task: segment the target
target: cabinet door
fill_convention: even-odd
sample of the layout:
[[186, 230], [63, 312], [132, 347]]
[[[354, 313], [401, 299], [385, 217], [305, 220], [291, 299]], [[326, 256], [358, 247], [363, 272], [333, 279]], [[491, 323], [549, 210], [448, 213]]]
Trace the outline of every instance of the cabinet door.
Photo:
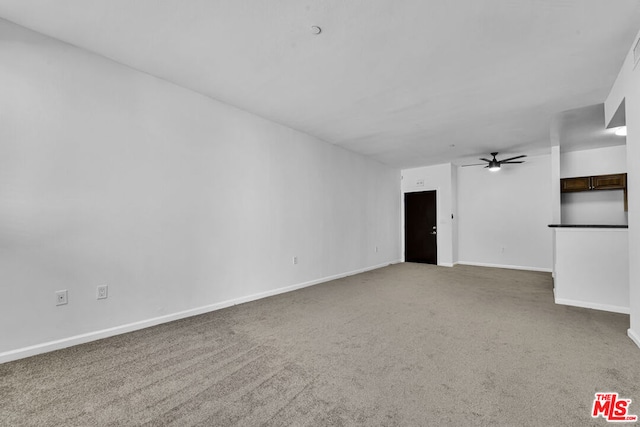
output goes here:
[[561, 192], [569, 192], [586, 191], [590, 190], [591, 186], [590, 177], [578, 177], [574, 178], [566, 178], [560, 180], [561, 186]]
[[626, 174], [614, 174], [610, 175], [601, 175], [592, 177], [592, 188], [595, 190], [626, 189]]

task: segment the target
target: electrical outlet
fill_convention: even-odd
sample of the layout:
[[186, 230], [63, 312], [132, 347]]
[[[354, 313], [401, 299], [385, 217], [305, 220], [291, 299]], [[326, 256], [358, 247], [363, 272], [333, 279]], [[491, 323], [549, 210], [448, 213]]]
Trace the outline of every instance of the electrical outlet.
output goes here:
[[108, 296], [108, 286], [106, 285], [102, 285], [97, 287], [97, 299], [106, 299]]
[[61, 290], [55, 292], [56, 298], [56, 306], [65, 305], [68, 303], [68, 294], [67, 290]]
[[424, 186], [424, 179], [420, 179], [416, 181], [416, 186]]
[[292, 260], [294, 265], [297, 264], [298, 264], [298, 257], [296, 256], [294, 256]]

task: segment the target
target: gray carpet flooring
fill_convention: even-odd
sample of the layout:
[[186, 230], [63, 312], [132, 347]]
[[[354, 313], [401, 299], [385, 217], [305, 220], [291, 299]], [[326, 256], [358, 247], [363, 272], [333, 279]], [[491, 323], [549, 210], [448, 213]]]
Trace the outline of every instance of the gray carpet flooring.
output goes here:
[[633, 400], [629, 413], [640, 414], [640, 351], [626, 335], [629, 316], [553, 304], [551, 276], [545, 273], [463, 266], [449, 268], [407, 263], [388, 267], [277, 296], [79, 346], [0, 365], [0, 426], [85, 426], [311, 426], [334, 425], [394, 426], [446, 426], [499, 425], [566, 426], [607, 425], [606, 420], [590, 418], [594, 392], [613, 391]]

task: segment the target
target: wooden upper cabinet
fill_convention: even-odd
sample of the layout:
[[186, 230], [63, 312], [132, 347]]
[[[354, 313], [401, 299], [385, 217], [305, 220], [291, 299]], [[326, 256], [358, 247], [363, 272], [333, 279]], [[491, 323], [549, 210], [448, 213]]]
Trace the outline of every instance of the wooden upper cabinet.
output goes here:
[[626, 173], [624, 174], [600, 175], [591, 177], [591, 185], [593, 190], [626, 189]]
[[576, 177], [574, 178], [565, 178], [560, 180], [561, 186], [561, 192], [568, 192], [587, 191], [591, 189], [591, 177]]
[[619, 189], [626, 190], [626, 173], [621, 174], [599, 175], [597, 176], [585, 177], [565, 178], [560, 180], [561, 184], [561, 192], [576, 192], [594, 190], [612, 190]]

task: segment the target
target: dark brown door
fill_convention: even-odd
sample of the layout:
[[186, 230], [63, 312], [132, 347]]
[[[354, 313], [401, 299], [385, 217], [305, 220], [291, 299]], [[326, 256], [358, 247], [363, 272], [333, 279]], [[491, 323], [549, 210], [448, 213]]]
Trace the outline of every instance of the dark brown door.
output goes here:
[[423, 192], [405, 193], [405, 262], [416, 262], [432, 264], [437, 264], [437, 244], [436, 191], [425, 191]]

